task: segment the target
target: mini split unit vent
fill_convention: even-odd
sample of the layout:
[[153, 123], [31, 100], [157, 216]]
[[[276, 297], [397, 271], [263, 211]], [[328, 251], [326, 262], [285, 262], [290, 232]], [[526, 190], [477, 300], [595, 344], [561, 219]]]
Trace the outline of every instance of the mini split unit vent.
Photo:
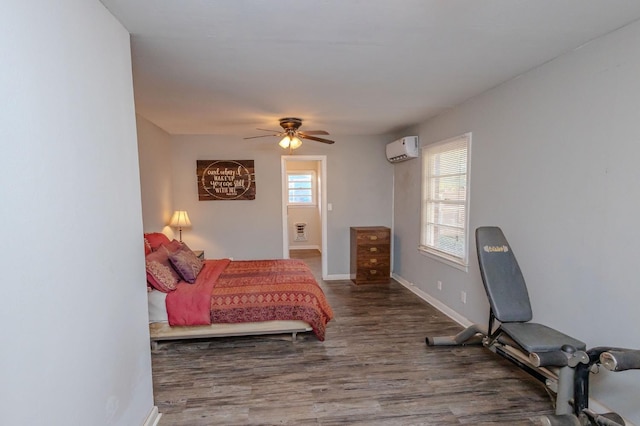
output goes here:
[[294, 228], [295, 236], [294, 240], [297, 241], [308, 241], [307, 236], [306, 228], [308, 224], [303, 222], [299, 222], [294, 224]]
[[388, 161], [394, 163], [404, 161], [418, 157], [418, 136], [407, 136], [390, 143], [386, 145], [386, 154]]

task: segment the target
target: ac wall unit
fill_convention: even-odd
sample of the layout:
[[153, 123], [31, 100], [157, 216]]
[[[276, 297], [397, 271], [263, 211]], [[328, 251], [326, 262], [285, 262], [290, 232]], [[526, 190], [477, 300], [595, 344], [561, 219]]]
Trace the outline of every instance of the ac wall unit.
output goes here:
[[394, 163], [404, 161], [418, 157], [418, 136], [407, 136], [392, 142], [386, 145], [386, 155], [389, 162]]
[[294, 230], [295, 236], [294, 241], [308, 241], [306, 229], [307, 223], [302, 222], [298, 222], [294, 224]]

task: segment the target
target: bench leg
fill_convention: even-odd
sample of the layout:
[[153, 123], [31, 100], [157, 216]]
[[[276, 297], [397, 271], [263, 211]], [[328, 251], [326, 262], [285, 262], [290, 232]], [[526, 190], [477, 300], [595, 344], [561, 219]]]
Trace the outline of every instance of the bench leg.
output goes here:
[[482, 327], [476, 324], [473, 324], [454, 336], [426, 337], [426, 344], [429, 346], [459, 346], [473, 344], [482, 344], [482, 339], [487, 333]]
[[573, 397], [575, 368], [565, 366], [560, 368], [558, 374], [558, 388], [556, 398], [556, 402], [555, 415], [567, 415], [573, 413], [573, 408], [570, 402]]

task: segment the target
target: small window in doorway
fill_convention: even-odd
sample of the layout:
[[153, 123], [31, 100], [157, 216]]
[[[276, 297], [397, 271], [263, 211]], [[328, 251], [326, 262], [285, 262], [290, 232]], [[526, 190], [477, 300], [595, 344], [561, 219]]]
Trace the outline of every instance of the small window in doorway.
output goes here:
[[305, 205], [312, 206], [316, 204], [316, 180], [314, 171], [293, 171], [287, 172], [288, 190], [288, 205]]

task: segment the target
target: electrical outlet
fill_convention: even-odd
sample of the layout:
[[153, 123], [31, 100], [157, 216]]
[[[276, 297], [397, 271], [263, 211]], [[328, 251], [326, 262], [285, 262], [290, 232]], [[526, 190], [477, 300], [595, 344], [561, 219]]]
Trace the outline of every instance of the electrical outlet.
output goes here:
[[437, 282], [437, 288], [438, 290], [442, 290], [442, 283], [439, 279]]
[[465, 291], [461, 291], [460, 296], [461, 300], [463, 304], [466, 304], [467, 295]]

